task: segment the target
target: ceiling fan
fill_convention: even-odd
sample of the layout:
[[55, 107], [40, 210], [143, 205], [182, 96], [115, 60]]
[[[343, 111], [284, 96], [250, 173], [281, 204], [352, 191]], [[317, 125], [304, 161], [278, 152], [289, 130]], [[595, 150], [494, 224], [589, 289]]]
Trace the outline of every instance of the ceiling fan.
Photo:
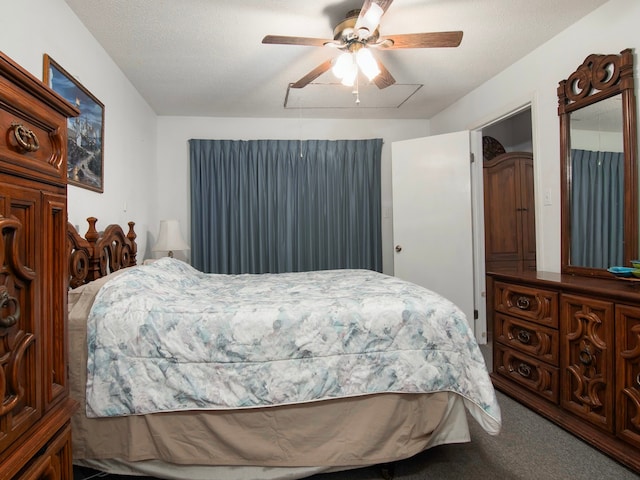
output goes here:
[[278, 44], [334, 47], [344, 52], [336, 60], [329, 59], [318, 66], [294, 83], [289, 86], [293, 88], [302, 88], [333, 67], [333, 72], [341, 79], [343, 84], [351, 86], [357, 81], [358, 70], [362, 71], [378, 88], [382, 89], [394, 84], [396, 80], [381, 62], [373, 57], [371, 49], [387, 49], [458, 47], [461, 43], [463, 31], [456, 31], [401, 34], [380, 36], [379, 30], [380, 20], [391, 4], [393, 0], [365, 0], [361, 9], [348, 11], [345, 19], [335, 27], [333, 39], [270, 35], [264, 36], [262, 44]]

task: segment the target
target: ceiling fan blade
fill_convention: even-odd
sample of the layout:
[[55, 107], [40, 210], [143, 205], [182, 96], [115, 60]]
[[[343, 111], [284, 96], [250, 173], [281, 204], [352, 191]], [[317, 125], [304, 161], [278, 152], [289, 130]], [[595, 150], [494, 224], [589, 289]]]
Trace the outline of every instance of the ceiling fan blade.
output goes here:
[[[364, 27], [372, 34], [379, 26], [380, 19], [384, 14], [392, 3], [394, 0], [365, 0], [361, 9], [357, 21], [356, 19], [355, 30], [358, 31]], [[373, 16], [375, 25], [371, 24], [371, 18], [366, 16], [373, 4], [376, 4], [380, 9], [374, 17]], [[379, 13], [379, 19], [377, 16]]]
[[378, 65], [380, 69], [380, 73], [375, 77], [374, 77], [373, 81], [379, 89], [383, 89], [394, 84], [396, 80], [382, 63], [383, 62], [377, 61]]
[[324, 39], [304, 37], [283, 36], [275, 35], [268, 35], [263, 38], [262, 43], [265, 44], [282, 44], [291, 45], [314, 46], [319, 46], [321, 47], [328, 43], [333, 43], [334, 41], [330, 39]]
[[392, 35], [381, 37], [377, 43], [381, 47], [385, 49], [420, 48], [429, 48], [456, 47], [460, 45], [463, 35], [463, 31], [451, 31], [449, 32], [436, 32]]
[[296, 82], [291, 84], [291, 88], [303, 88], [324, 73], [329, 70], [332, 66], [332, 60], [330, 59], [323, 63], [318, 66]]

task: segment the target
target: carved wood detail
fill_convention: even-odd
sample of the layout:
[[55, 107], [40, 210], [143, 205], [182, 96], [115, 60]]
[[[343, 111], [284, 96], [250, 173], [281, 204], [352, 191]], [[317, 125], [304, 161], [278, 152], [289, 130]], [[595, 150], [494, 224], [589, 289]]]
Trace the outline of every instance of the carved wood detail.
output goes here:
[[617, 369], [616, 384], [618, 385], [616, 402], [619, 415], [616, 422], [617, 430], [622, 438], [640, 448], [640, 307], [625, 306], [618, 309], [616, 313], [616, 341], [621, 361]]
[[30, 289], [29, 285], [35, 278], [35, 273], [22, 264], [19, 254], [19, 245], [17, 237], [22, 226], [17, 219], [0, 216], [0, 276], [1, 280], [0, 291], [0, 416], [7, 415], [24, 401], [25, 390], [24, 379], [20, 374], [22, 370], [26, 351], [34, 341], [34, 335], [21, 329], [22, 325], [20, 321], [21, 311], [21, 303], [26, 297], [20, 293]]
[[97, 218], [90, 216], [87, 220], [89, 226], [84, 238], [78, 233], [73, 225], [69, 223], [67, 227], [67, 246], [69, 262], [70, 287], [74, 288], [91, 281], [95, 280], [120, 269], [136, 265], [137, 261], [137, 244], [135, 240], [137, 236], [134, 230], [135, 222], [128, 222], [129, 229], [126, 235], [119, 225], [115, 224], [107, 226], [103, 232], [99, 232], [96, 228]]
[[569, 103], [577, 101], [600, 91], [608, 89], [616, 85], [621, 80], [621, 71], [624, 67], [625, 76], [634, 74], [625, 57], [611, 54], [607, 55], [593, 54], [588, 56], [575, 72], [571, 74], [567, 80], [563, 85], [565, 94]]
[[561, 299], [562, 317], [561, 336], [564, 340], [565, 357], [563, 380], [563, 407], [608, 430], [613, 431], [613, 397], [612, 346], [613, 342], [611, 329], [603, 326], [614, 322], [613, 303], [567, 295]]

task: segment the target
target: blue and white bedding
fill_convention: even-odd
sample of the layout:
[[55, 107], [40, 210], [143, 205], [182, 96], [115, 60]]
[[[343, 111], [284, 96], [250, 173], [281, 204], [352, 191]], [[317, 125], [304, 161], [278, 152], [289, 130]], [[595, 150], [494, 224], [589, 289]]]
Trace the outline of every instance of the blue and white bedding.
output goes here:
[[500, 431], [500, 410], [483, 358], [463, 313], [454, 304], [434, 292], [397, 278], [366, 270], [341, 270], [278, 274], [246, 275], [205, 274], [180, 261], [167, 257], [145, 266], [129, 268], [104, 284], [98, 293], [90, 312], [87, 325], [88, 351], [86, 400], [88, 417], [106, 417], [201, 409], [237, 409], [292, 404], [389, 392], [404, 393], [454, 392], [464, 397], [468, 409], [490, 434]]

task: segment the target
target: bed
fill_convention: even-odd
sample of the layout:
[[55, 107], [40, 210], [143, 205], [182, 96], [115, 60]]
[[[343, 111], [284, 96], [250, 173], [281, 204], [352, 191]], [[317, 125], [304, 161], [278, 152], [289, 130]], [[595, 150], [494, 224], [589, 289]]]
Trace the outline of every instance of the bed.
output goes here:
[[98, 233], [94, 217], [84, 238], [69, 224], [68, 243], [70, 272], [69, 311], [70, 379], [71, 396], [81, 404], [72, 419], [73, 463], [112, 473], [147, 475], [172, 479], [299, 479], [318, 473], [389, 464], [437, 445], [470, 441], [467, 419], [471, 417], [490, 434], [498, 434], [501, 424], [500, 411], [482, 355], [462, 313], [450, 302], [418, 286], [376, 272], [354, 270], [254, 275], [205, 275], [180, 260], [166, 258], [138, 267], [133, 222], [126, 233], [115, 224]]

